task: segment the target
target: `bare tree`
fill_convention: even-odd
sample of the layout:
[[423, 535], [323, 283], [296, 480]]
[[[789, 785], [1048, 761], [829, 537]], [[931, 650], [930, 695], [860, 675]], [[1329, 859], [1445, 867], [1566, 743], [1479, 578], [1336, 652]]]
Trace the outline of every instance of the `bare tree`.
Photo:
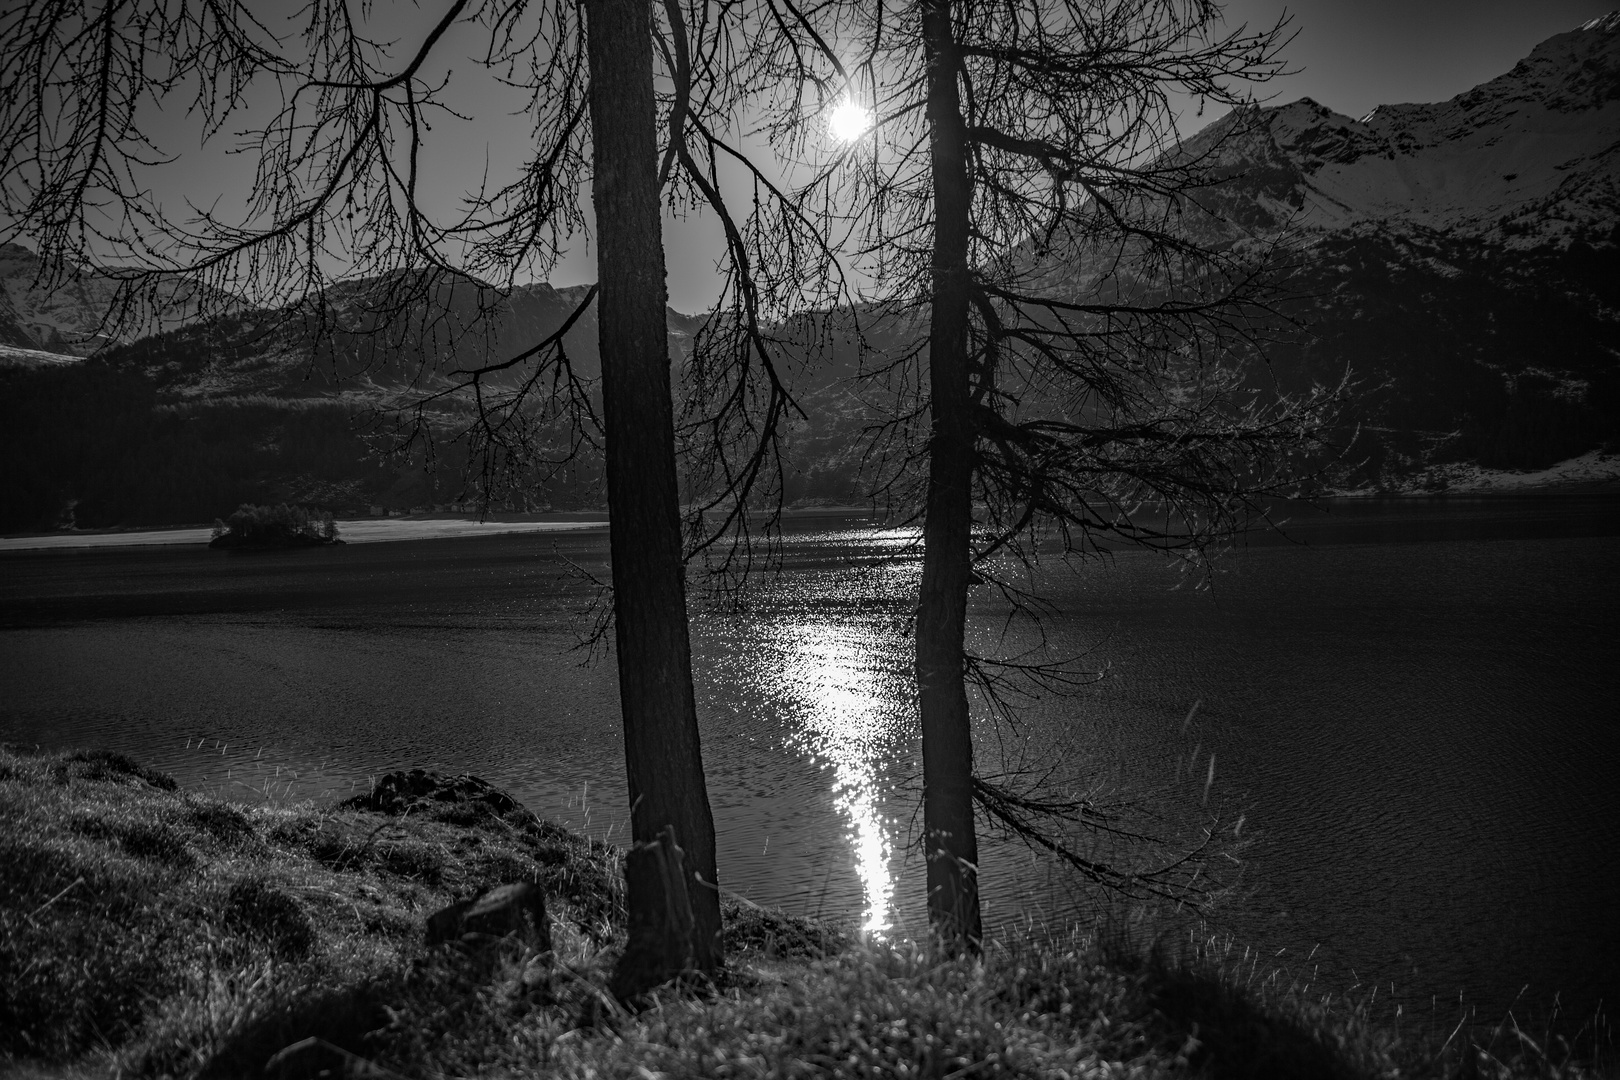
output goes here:
[[[1279, 31], [1208, 37], [1218, 10], [1198, 0], [928, 0], [915, 7], [687, 2], [448, 0], [399, 58], [346, 3], [311, 0], [284, 36], [234, 0], [166, 4], [33, 0], [0, 14], [0, 205], [6, 235], [31, 234], [55, 273], [88, 261], [123, 277], [127, 311], [158, 302], [176, 277], [223, 305], [246, 295], [313, 315], [318, 329], [354, 323], [324, 301], [334, 274], [368, 278], [364, 328], [416, 317], [418, 337], [467, 332], [425, 298], [471, 281], [508, 285], [550, 266], [584, 223], [578, 193], [594, 154], [603, 279], [570, 318], [601, 302], [606, 442], [615, 485], [648, 483], [650, 491], [612, 493], [622, 689], [631, 775], [635, 839], [652, 840], [665, 818], [689, 850], [702, 965], [719, 963], [713, 848], [693, 719], [668, 432], [693, 461], [685, 550], [728, 568], [749, 555], [749, 499], [774, 487], [779, 429], [794, 408], [781, 346], [802, 344], [784, 316], [846, 298], [832, 250], [842, 235], [861, 235], [870, 269], [891, 296], [928, 307], [927, 379], [914, 377], [920, 350], [895, 358], [887, 373], [918, 392], [899, 412], [902, 443], [925, 417], [928, 437], [908, 444], [927, 462], [917, 660], [924, 738], [930, 917], [945, 940], [970, 947], [979, 940], [973, 800], [1004, 822], [1055, 808], [973, 776], [966, 679], [994, 669], [963, 652], [967, 589], [986, 579], [1020, 605], [1030, 601], [999, 568], [1007, 557], [1033, 559], [1043, 536], [1074, 552], [1111, 540], [1196, 553], [1237, 526], [1257, 496], [1281, 483], [1286, 452], [1311, 445], [1324, 397], [1287, 401], [1249, 396], [1244, 364], [1263, 342], [1270, 300], [1260, 254], [1218, 223], [1192, 227], [1204, 162], [1176, 156], [1171, 91], [1234, 104], [1242, 83], [1275, 73]], [[532, 453], [532, 433], [558, 421], [572, 428], [564, 452], [596, 439], [597, 387], [571, 364], [561, 330], [513, 356], [442, 369], [416, 405], [453, 407], [489, 460]], [[458, 120], [443, 44], [460, 33], [481, 42], [471, 61], [516, 93], [532, 142], [514, 177], [482, 184], [448, 212], [422, 186], [433, 126]], [[715, 212], [725, 233], [727, 292], [686, 362], [684, 406], [673, 409], [662, 332], [663, 272], [648, 195]], [[242, 144], [258, 165], [241, 215], [205, 207], [175, 221], [149, 192], [146, 170], [164, 159], [143, 125], [152, 104], [184, 95], [209, 136], [247, 122]], [[847, 91], [878, 106], [880, 131], [820, 180], [789, 194], [734, 139], [754, 109], [779, 148], [803, 150], [811, 121]], [[723, 192], [728, 167], [752, 190], [746, 213], [735, 213]], [[666, 737], [678, 743], [675, 775], [652, 771]]]
[[977, 949], [981, 936], [975, 808], [1014, 834], [1047, 847], [1091, 879], [1128, 893], [1173, 895], [1189, 864], [1183, 855], [1132, 872], [1089, 861], [1038, 825], [1055, 819], [1105, 831], [1113, 827], [1088, 803], [1019, 790], [975, 771], [969, 689], [974, 686], [994, 709], [1008, 677], [1061, 678], [1052, 665], [969, 655], [965, 647], [968, 595], [976, 584], [998, 589], [1015, 611], [1032, 612], [1039, 603], [1015, 572], [1040, 560], [1127, 546], [1157, 548], [1195, 561], [1303, 475], [1302, 456], [1319, 449], [1336, 388], [1284, 394], [1266, 377], [1265, 347], [1282, 329], [1279, 254], [1205, 208], [1199, 196], [1218, 179], [1219, 148], [1195, 155], [1179, 143], [1178, 108], [1244, 105], [1251, 86], [1278, 74], [1286, 27], [1221, 32], [1218, 7], [1207, 0], [922, 0], [912, 7], [827, 6], [815, 11], [826, 38], [863, 42], [861, 55], [838, 70], [849, 95], [875, 109], [876, 133], [838, 157], [812, 184], [830, 213], [863, 236], [867, 265], [900, 317], [926, 322], [926, 348], [880, 358], [876, 371], [901, 394], [889, 436], [905, 449], [890, 485], [922, 507], [922, 571], [916, 615], [916, 672], [923, 741], [928, 908], [934, 931], [950, 949]]
[[[777, 435], [792, 406], [768, 327], [785, 304], [809, 296], [801, 281], [829, 281], [829, 255], [795, 205], [732, 143], [742, 104], [768, 67], [748, 60], [747, 27], [782, 13], [768, 1], [725, 7], [674, 0], [443, 1], [403, 53], [378, 36], [390, 13], [333, 0], [310, 0], [283, 29], [242, 1], [26, 0], [0, 15], [0, 238], [26, 235], [38, 243], [50, 284], [89, 264], [122, 282], [110, 329], [133, 324], [180, 282], [220, 308], [248, 303], [277, 307], [305, 332], [410, 336], [423, 367], [406, 437], [430, 435], [432, 418], [451, 416], [481, 453], [486, 474], [533, 458], [535, 432], [565, 427], [563, 458], [606, 435], [616, 638], [634, 841], [649, 842], [671, 829], [684, 851], [693, 916], [690, 962], [705, 973], [722, 963], [713, 820], [707, 800], [691, 681], [683, 560], [695, 551], [747, 552], [744, 508], [757, 487], [770, 487]], [[482, 75], [504, 87], [529, 124], [529, 153], [513, 175], [481, 182], [451, 206], [422, 179], [436, 126], [462, 122], [445, 43], [454, 38]], [[677, 432], [666, 330], [661, 198], [714, 210], [725, 226], [727, 293], [688, 362], [689, 394]], [[585, 224], [578, 192], [591, 177], [601, 278], [557, 331], [511, 356], [466, 360], [468, 339], [489, 333], [505, 287], [550, 268]], [[171, 160], [153, 132], [161, 111], [190, 108], [206, 141], [231, 138], [256, 164], [245, 207], [194, 206], [181, 218], [167, 212], [151, 188], [153, 172]], [[601, 386], [572, 364], [563, 336], [593, 301], [599, 306]], [[678, 440], [705, 479], [683, 541], [675, 457]], [[732, 212], [721, 193], [720, 160], [741, 163], [756, 190], [746, 213]], [[344, 310], [328, 298], [337, 277], [363, 279]], [[445, 293], [472, 290], [471, 312], [441, 302]], [[780, 36], [788, 53], [800, 48], [801, 27]], [[652, 883], [630, 881], [632, 908]]]
[[[672, 827], [689, 860], [693, 963], [700, 971], [713, 973], [722, 958], [714, 828], [705, 785], [691, 674], [665, 311], [665, 267], [662, 249], [652, 62], [651, 5], [645, 0], [589, 0], [587, 7], [594, 145], [593, 193], [598, 223], [601, 345], [616, 637], [633, 839], [645, 844]], [[633, 916], [662, 885], [631, 869], [645, 863], [626, 864]], [[623, 985], [640, 990], [639, 981], [659, 982], [664, 973], [654, 965]], [[648, 921], [657, 937], [671, 931], [655, 917]]]

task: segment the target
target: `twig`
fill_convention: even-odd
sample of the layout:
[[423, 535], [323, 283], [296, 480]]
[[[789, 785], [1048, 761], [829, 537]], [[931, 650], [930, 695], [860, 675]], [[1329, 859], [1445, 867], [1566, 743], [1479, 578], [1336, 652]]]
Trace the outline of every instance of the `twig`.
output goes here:
[[85, 878], [79, 875], [73, 882], [42, 904], [27, 916], [30, 922], [34, 924], [34, 918], [59, 900], [74, 888], [85, 883]]

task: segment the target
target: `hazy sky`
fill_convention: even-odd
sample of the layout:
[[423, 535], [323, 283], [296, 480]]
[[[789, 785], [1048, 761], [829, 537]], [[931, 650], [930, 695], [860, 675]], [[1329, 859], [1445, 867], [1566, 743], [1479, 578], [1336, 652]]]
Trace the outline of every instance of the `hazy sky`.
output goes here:
[[[1615, 9], [1615, 0], [1309, 0], [1227, 0], [1227, 24], [1269, 25], [1287, 13], [1297, 36], [1284, 54], [1299, 72], [1272, 83], [1272, 104], [1309, 97], [1340, 113], [1360, 118], [1378, 104], [1443, 101], [1504, 73], [1542, 41]], [[707, 304], [718, 285], [712, 270], [716, 241], [710, 221], [674, 223], [666, 231], [672, 305], [679, 310], [695, 310]], [[557, 282], [594, 280], [594, 266], [582, 256], [558, 268]]]
[[[1272, 104], [1308, 96], [1341, 113], [1357, 118], [1381, 103], [1442, 101], [1507, 71], [1541, 41], [1612, 10], [1618, 0], [1298, 0], [1228, 0], [1228, 24], [1268, 25], [1287, 12], [1298, 35], [1284, 54], [1299, 72], [1270, 84]], [[458, 193], [478, 183], [487, 157], [495, 176], [521, 159], [527, 134], [521, 120], [503, 114], [512, 107], [504, 102], [489, 108], [467, 107], [469, 122], [448, 121], [435, 127], [433, 148], [423, 167], [449, 207]], [[154, 185], [171, 213], [184, 214], [182, 194], [204, 205], [223, 195], [222, 206], [234, 202], [251, 178], [250, 159], [225, 157], [217, 148], [198, 154], [195, 135], [178, 126], [160, 144], [183, 155]], [[713, 264], [720, 248], [718, 224], [703, 217], [668, 223], [665, 234], [671, 304], [681, 311], [698, 311], [712, 302], [720, 283]], [[437, 0], [419, 0], [420, 7], [385, 2], [376, 8], [399, 41], [399, 54], [411, 53], [441, 9]], [[446, 36], [441, 66], [454, 69], [454, 85], [474, 103], [483, 97], [467, 55], [475, 50], [473, 36], [458, 42], [459, 29]], [[595, 253], [581, 241], [549, 276], [558, 285], [595, 280]], [[1215, 118], [1213, 113], [1185, 125], [1188, 131]], [[176, 109], [161, 120], [187, 123]]]
[[[1287, 12], [1298, 35], [1285, 54], [1298, 73], [1272, 83], [1274, 104], [1310, 97], [1338, 112], [1359, 118], [1378, 104], [1444, 101], [1509, 70], [1541, 41], [1616, 9], [1614, 0], [1300, 0], [1230, 0], [1226, 7], [1228, 24], [1268, 25]], [[718, 239], [712, 221], [674, 223], [666, 230], [672, 306], [690, 312], [708, 304], [719, 283], [712, 269]], [[552, 278], [558, 283], [594, 280], [594, 263], [583, 253], [560, 266]]]
[[1286, 54], [1300, 73], [1279, 82], [1279, 102], [1308, 96], [1341, 113], [1359, 118], [1378, 104], [1443, 101], [1507, 71], [1538, 43], [1617, 8], [1616, 0], [1302, 0], [1285, 4], [1276, 0], [1228, 0], [1227, 22], [1271, 23], [1286, 10], [1299, 34]]

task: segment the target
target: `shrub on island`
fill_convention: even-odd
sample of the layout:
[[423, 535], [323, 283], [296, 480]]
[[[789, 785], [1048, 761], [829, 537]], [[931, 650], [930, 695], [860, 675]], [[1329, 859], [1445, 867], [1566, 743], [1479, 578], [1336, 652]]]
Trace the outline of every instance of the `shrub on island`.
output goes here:
[[332, 512], [283, 503], [275, 506], [242, 505], [225, 520], [216, 519], [210, 546], [216, 548], [246, 549], [287, 548], [342, 544]]

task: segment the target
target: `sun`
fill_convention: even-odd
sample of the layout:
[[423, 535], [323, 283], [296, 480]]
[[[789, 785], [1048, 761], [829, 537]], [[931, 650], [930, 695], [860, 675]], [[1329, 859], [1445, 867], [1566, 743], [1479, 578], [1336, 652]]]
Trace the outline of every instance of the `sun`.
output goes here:
[[832, 110], [827, 119], [828, 130], [833, 138], [841, 142], [853, 142], [867, 132], [872, 126], [873, 118], [870, 110], [854, 101], [847, 99]]

